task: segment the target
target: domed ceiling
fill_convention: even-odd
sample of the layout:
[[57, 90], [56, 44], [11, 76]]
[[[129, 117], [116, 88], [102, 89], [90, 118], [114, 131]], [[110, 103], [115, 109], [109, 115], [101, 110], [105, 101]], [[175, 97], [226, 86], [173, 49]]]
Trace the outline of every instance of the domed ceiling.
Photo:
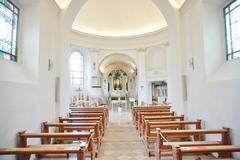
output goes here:
[[78, 14], [72, 26], [73, 29], [82, 32], [94, 35], [116, 37], [139, 35], [159, 30], [167, 26], [166, 22], [162, 14], [152, 1], [148, 0], [88, 0], [81, 9]]
[[[154, 4], [152, 0], [87, 0], [80, 10], [76, 17], [72, 26], [72, 29], [81, 32], [93, 35], [112, 37], [125, 37], [145, 34], [160, 30], [168, 26], [167, 25], [166, 21], [158, 7]], [[68, 7], [72, 0], [55, 0], [60, 8], [64, 9]], [[186, 0], [169, 0], [170, 4], [175, 8], [180, 8]]]

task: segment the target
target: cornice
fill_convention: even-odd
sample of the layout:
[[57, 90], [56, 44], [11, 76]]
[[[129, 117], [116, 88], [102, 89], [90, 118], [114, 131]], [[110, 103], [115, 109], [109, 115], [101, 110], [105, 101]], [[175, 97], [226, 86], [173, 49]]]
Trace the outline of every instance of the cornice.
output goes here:
[[129, 50], [141, 48], [145, 48], [161, 44], [168, 42], [168, 29], [166, 29], [158, 32], [146, 34], [144, 35], [133, 37], [118, 37], [120, 38], [112, 37], [106, 37], [90, 35], [84, 34], [86, 33], [81, 33], [73, 31], [71, 33], [71, 44], [81, 46], [87, 48], [96, 48], [91, 51], [96, 51], [108, 49], [106, 50], [120, 50], [124, 49], [124, 50], [128, 49]]

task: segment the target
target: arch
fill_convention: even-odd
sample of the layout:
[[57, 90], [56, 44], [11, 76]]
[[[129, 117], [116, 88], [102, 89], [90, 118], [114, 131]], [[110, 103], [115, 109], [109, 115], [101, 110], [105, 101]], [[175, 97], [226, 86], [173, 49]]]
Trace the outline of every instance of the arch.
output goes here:
[[[182, 71], [181, 66], [181, 62], [180, 35], [180, 27], [178, 10], [171, 5], [169, 1], [157, 0], [152, 0], [153, 2], [159, 9], [162, 13], [167, 23], [169, 32], [169, 46], [167, 46], [168, 58], [168, 69], [169, 77], [168, 75], [169, 81], [168, 79], [169, 86], [168, 84], [169, 90], [169, 99], [179, 108], [173, 108], [180, 113], [184, 112], [183, 111], [182, 85], [181, 73]], [[62, 50], [62, 61], [64, 64], [64, 60], [65, 54], [70, 43], [70, 38], [72, 25], [76, 16], [81, 8], [87, 0], [72, 0], [72, 1], [69, 6], [64, 12], [62, 19], [62, 29], [63, 37], [61, 45], [63, 47]], [[63, 98], [67, 99], [65, 98], [63, 92]], [[64, 84], [61, 85], [64, 87]]]
[[103, 58], [98, 65], [98, 67], [97, 67], [100, 73], [101, 71], [102, 73], [101, 68], [102, 67], [107, 67], [105, 66], [110, 65], [113, 63], [111, 62], [116, 62], [117, 58], [118, 59], [121, 59], [121, 61], [117, 61], [118, 62], [122, 63], [120, 62], [122, 62], [128, 65], [134, 69], [136, 70], [137, 66], [137, 65], [134, 59], [131, 57], [125, 54], [118, 53], [115, 53], [108, 55], [104, 57]]
[[[90, 87], [89, 77], [91, 77], [91, 75], [86, 73], [89, 73], [91, 70], [91, 58], [87, 49], [83, 47], [74, 45], [72, 45], [69, 50], [65, 57], [66, 59], [70, 59], [70, 57], [73, 52], [77, 52], [81, 53], [82, 57], [83, 55], [84, 63], [84, 85], [80, 87], [82, 87], [86, 89]], [[64, 77], [68, 77], [69, 73], [70, 75], [70, 71], [69, 69], [66, 73], [66, 70], [63, 74]], [[69, 63], [64, 66], [70, 66], [70, 63]], [[64, 61], [69, 62], [71, 61], [67, 61], [66, 60]]]

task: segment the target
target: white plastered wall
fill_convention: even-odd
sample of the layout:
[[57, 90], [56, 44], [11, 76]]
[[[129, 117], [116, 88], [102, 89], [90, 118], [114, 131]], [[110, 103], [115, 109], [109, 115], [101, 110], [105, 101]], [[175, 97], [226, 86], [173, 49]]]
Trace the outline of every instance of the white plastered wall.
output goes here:
[[239, 72], [240, 66], [240, 59], [229, 61], [225, 61], [224, 30], [224, 25], [222, 9], [226, 1], [211, 1], [211, 4], [207, 1], [188, 1], [185, 7], [182, 11], [182, 17], [184, 37], [184, 41], [183, 45], [186, 56], [185, 63], [188, 63], [191, 58], [194, 58], [194, 69], [188, 65], [185, 65], [185, 69], [187, 74], [187, 86], [188, 98], [186, 111], [189, 119], [194, 119], [198, 118], [203, 119], [204, 127], [209, 128], [220, 128], [223, 126], [231, 128], [231, 136], [233, 144], [240, 144], [240, 131], [238, 119], [240, 110], [239, 106], [240, 102], [239, 94], [240, 86]]
[[[3, 60], [0, 60], [1, 69], [0, 88], [0, 103], [1, 107], [0, 115], [1, 119], [0, 124], [1, 128], [0, 133], [1, 140], [0, 147], [15, 146], [15, 141], [16, 133], [23, 130], [32, 131], [40, 131], [40, 124], [44, 121], [55, 121], [55, 111], [56, 107], [55, 98], [55, 78], [57, 70], [58, 38], [58, 28], [59, 10], [53, 1], [46, 0], [36, 1], [26, 4], [22, 4], [20, 0], [15, 0], [21, 11], [19, 46], [20, 44], [19, 53], [19, 61], [16, 63]], [[48, 72], [48, 59], [51, 59], [53, 63], [53, 68]], [[2, 155], [0, 159], [14, 159], [10, 156], [4, 157]], [[28, 64], [25, 60], [31, 61]], [[2, 72], [2, 69], [7, 70]]]
[[167, 81], [167, 57], [164, 45], [157, 45], [159, 46], [155, 46], [148, 48], [145, 59], [146, 61], [146, 73], [147, 79], [146, 77], [147, 83], [147, 103], [151, 104], [152, 102], [152, 82], [160, 81], [165, 80], [163, 81]]

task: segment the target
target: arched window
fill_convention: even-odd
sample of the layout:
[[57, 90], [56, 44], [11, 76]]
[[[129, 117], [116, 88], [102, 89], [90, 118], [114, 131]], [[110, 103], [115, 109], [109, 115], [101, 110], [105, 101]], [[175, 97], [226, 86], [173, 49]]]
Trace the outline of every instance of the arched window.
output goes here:
[[84, 59], [81, 53], [80, 53], [76, 51], [75, 51], [71, 54], [70, 61], [70, 79], [71, 85], [83, 85], [84, 83]]

